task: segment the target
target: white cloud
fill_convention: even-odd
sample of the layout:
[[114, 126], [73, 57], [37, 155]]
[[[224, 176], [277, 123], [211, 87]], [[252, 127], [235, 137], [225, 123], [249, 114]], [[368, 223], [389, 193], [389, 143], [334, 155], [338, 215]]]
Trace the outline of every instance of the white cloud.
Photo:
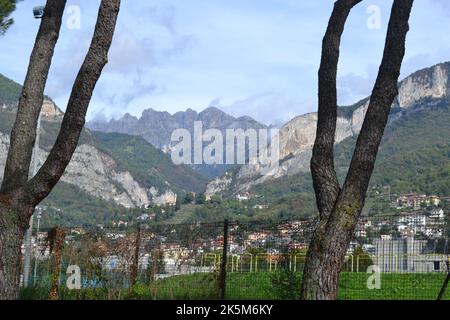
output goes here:
[[[220, 104], [236, 115], [248, 114], [266, 123], [284, 121], [301, 113], [315, 110], [317, 105], [317, 72], [320, 60], [321, 42], [334, 1], [252, 0], [237, 2], [226, 0], [204, 1], [143, 0], [139, 1], [123, 1], [109, 63], [99, 81], [90, 108], [90, 115], [102, 109], [107, 116], [128, 112], [139, 115], [143, 109], [151, 107], [160, 110], [167, 110], [172, 113], [190, 107], [199, 111], [207, 106], [214, 97], [221, 97]], [[351, 14], [343, 37], [339, 67], [339, 103], [350, 104], [370, 94], [383, 50], [386, 27], [392, 1], [374, 0], [367, 4], [358, 5]], [[415, 2], [408, 36], [406, 57], [402, 70], [402, 77], [418, 69], [450, 59], [450, 44], [448, 30], [448, 0], [423, 0]], [[68, 5], [77, 4], [82, 8], [81, 30], [69, 30], [63, 26], [57, 47], [46, 92], [64, 109], [74, 80], [89, 45], [100, 1], [68, 0]], [[29, 56], [39, 23], [32, 16], [32, 7], [43, 2], [40, 0], [21, 1], [14, 15], [16, 23], [2, 39], [2, 49], [0, 53], [0, 72], [20, 82], [24, 79]], [[366, 26], [367, 14], [366, 9], [369, 4], [379, 5], [382, 10], [382, 29], [369, 31]]]
[[370, 95], [371, 93], [377, 76], [378, 68], [376, 65], [370, 64], [372, 65], [367, 66], [367, 71], [365, 75], [360, 75], [353, 73], [351, 73], [338, 77], [337, 85], [338, 89], [338, 104], [343, 106], [352, 104]]
[[237, 117], [247, 115], [252, 117], [256, 120], [267, 125], [273, 125], [278, 127], [300, 114], [301, 114], [313, 111], [316, 107], [315, 101], [301, 101], [281, 95], [273, 93], [264, 93], [262, 94], [256, 95], [240, 100], [236, 101], [230, 105], [223, 105], [220, 103], [220, 99], [214, 99], [209, 105], [219, 107], [224, 111]]

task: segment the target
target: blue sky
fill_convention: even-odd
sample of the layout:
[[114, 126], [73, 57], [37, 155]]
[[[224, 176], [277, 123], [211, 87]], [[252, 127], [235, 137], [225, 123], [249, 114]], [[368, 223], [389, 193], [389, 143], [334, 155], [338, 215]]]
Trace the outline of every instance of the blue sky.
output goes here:
[[[320, 60], [321, 44], [334, 1], [328, 0], [122, 0], [122, 7], [108, 65], [101, 77], [91, 103], [88, 118], [103, 117], [117, 117], [128, 112], [138, 117], [145, 108], [174, 112], [190, 108], [200, 111], [212, 104], [236, 116], [249, 115], [264, 123], [282, 123], [297, 115], [317, 110], [317, 72]], [[382, 54], [392, 0], [364, 0], [351, 13], [342, 43], [339, 71], [339, 103], [343, 105], [352, 103], [370, 94]], [[411, 28], [407, 41], [407, 50], [402, 72], [403, 77], [416, 70], [450, 59], [449, 12], [450, 0], [416, 0], [411, 19]], [[89, 45], [100, 0], [68, 0], [68, 6], [75, 5], [81, 9], [81, 29], [69, 29], [67, 24], [74, 16], [67, 11], [52, 65], [46, 91], [57, 103], [60, 108], [64, 110], [75, 77]], [[43, 4], [45, 0], [24, 0], [14, 14], [15, 24], [1, 40], [0, 72], [20, 83], [24, 80], [29, 57], [39, 24], [32, 16], [32, 6]], [[373, 6], [380, 8], [380, 28], [368, 28], [367, 21], [373, 17]]]

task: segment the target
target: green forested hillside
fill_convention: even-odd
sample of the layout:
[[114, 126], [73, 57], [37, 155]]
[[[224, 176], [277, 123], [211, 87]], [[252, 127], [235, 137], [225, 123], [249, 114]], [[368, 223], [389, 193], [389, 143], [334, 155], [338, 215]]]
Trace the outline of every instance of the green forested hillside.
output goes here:
[[390, 129], [386, 135], [380, 152], [380, 156], [373, 181], [379, 184], [390, 184], [393, 192], [421, 192], [429, 194], [450, 195], [450, 102], [442, 101], [439, 105], [418, 111], [399, 120], [397, 124]]
[[8, 105], [15, 104], [18, 102], [21, 92], [21, 86], [15, 82], [7, 78], [1, 74], [0, 75], [0, 108], [3, 104]]
[[47, 198], [40, 204], [45, 208], [41, 224], [44, 228], [46, 227], [58, 225], [58, 226], [75, 227], [83, 226], [90, 227], [100, 224], [107, 224], [119, 217], [127, 213], [127, 209], [118, 205], [112, 201], [107, 201], [91, 196], [76, 186], [60, 181], [55, 187]]
[[[446, 196], [450, 195], [450, 103], [446, 100], [424, 102], [413, 110], [403, 111], [404, 115], [398, 120], [391, 122], [387, 128], [379, 152], [374, 172], [371, 181], [371, 185], [390, 185], [392, 193], [407, 193], [412, 192]], [[316, 211], [312, 181], [310, 173], [301, 173], [296, 175], [285, 177], [256, 186], [252, 191], [264, 198], [265, 202], [273, 204], [271, 211], [278, 216], [282, 212], [288, 216], [295, 217], [306, 214], [314, 214]], [[342, 184], [346, 175], [357, 137], [355, 136], [345, 140], [335, 147], [335, 160], [337, 173]], [[295, 206], [295, 200], [302, 198], [302, 207]], [[312, 195], [306, 198], [310, 201], [304, 201], [307, 194]], [[286, 208], [292, 208], [286, 212]]]
[[[393, 193], [415, 192], [445, 196], [450, 194], [450, 103], [445, 99], [428, 103], [417, 110], [409, 111], [398, 120], [392, 123], [387, 128], [380, 148], [373, 176], [371, 181], [372, 185], [390, 185]], [[336, 147], [337, 166], [339, 166], [341, 175], [346, 171], [356, 138], [354, 137], [348, 139]]]
[[115, 133], [108, 133], [94, 132], [93, 134], [98, 144], [99, 149], [111, 155], [117, 162], [121, 169], [129, 171], [133, 176], [138, 181], [148, 188], [154, 186], [162, 190], [167, 189], [168, 184], [177, 191], [184, 191], [203, 192], [206, 186], [207, 179], [186, 166], [173, 164], [169, 156], [153, 146], [141, 137]]
[[[129, 171], [140, 185], [149, 188], [154, 185], [160, 191], [169, 188], [182, 195], [185, 191], [202, 192], [206, 185], [206, 179], [187, 166], [175, 166], [169, 157], [141, 138], [131, 136], [115, 134], [94, 134], [85, 128], [81, 135], [79, 144], [88, 144], [93, 145], [105, 152], [115, 159], [120, 170]], [[47, 199], [41, 204], [47, 208], [42, 221], [43, 225], [60, 225], [73, 226], [102, 224], [109, 221], [113, 218], [123, 214], [122, 219], [134, 214], [132, 210], [127, 210], [123, 207], [113, 202], [103, 200], [90, 195], [77, 186], [63, 182], [59, 182]], [[21, 92], [21, 86], [0, 74], [0, 133], [9, 135], [11, 131], [16, 115], [16, 108]], [[49, 152], [54, 143], [60, 128], [60, 122], [50, 121], [43, 119], [40, 137], [40, 147]]]
[[[395, 107], [391, 115], [392, 120], [402, 113], [401, 117], [388, 125], [381, 145], [374, 173], [371, 181], [372, 185], [390, 185], [392, 193], [401, 193], [414, 192], [446, 196], [450, 195], [450, 101], [446, 100], [427, 100], [419, 103], [409, 110], [401, 110]], [[310, 172], [288, 176], [256, 186], [250, 191], [258, 196], [243, 203], [234, 200], [216, 199], [210, 203], [194, 205], [188, 204], [182, 207], [172, 219], [177, 222], [192, 220], [219, 220], [226, 217], [240, 219], [287, 219], [314, 214], [316, 210]], [[84, 129], [80, 142], [92, 144], [116, 160], [119, 170], [129, 171], [141, 185], [148, 188], [154, 186], [160, 190], [169, 188], [180, 194], [186, 191], [203, 192], [208, 180], [187, 166], [177, 166], [172, 163], [169, 156], [139, 137], [122, 134], [93, 132]], [[89, 195], [76, 186], [60, 182], [43, 204], [48, 208], [48, 215], [52, 220], [51, 224], [70, 225], [91, 225], [105, 222], [122, 215], [130, 215], [130, 211], [111, 202], [104, 201]], [[20, 85], [0, 75], [0, 133], [10, 134], [15, 117], [14, 107], [20, 95]], [[336, 167], [341, 183], [345, 176], [357, 137], [350, 137], [336, 146], [335, 151]], [[50, 149], [59, 130], [60, 123], [44, 121], [40, 144], [43, 149]], [[341, 116], [349, 116], [356, 106], [338, 109]], [[264, 209], [254, 208], [258, 205], [269, 205]], [[2, 109], [3, 103], [8, 107]]]
[[[15, 106], [18, 102], [21, 94], [22, 86], [14, 81], [8, 78], [1, 74], [0, 75], [0, 108], [4, 105], [9, 106]], [[50, 100], [52, 99], [45, 95], [45, 99]]]

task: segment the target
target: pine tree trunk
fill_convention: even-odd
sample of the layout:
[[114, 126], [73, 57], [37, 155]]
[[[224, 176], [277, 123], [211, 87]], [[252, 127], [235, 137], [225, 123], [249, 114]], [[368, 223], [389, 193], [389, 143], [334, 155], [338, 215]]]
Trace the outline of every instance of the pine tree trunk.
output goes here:
[[320, 221], [309, 247], [303, 278], [301, 295], [302, 299], [315, 300], [325, 300], [336, 299], [338, 295], [339, 274], [345, 258], [345, 254], [365, 202], [366, 194], [383, 134], [393, 102], [398, 93], [398, 81], [405, 52], [406, 35], [409, 29], [409, 19], [414, 0], [394, 0], [390, 17], [383, 56], [376, 81], [364, 119], [344, 184], [340, 187], [334, 166], [334, 149], [337, 114], [337, 98], [336, 89], [337, 68], [339, 57], [340, 41], [347, 18], [351, 9], [362, 0], [336, 0], [323, 43], [321, 65], [319, 72], [319, 105], [317, 130], [311, 163], [311, 168]]
[[316, 229], [309, 247], [307, 258], [307, 262], [305, 266], [303, 277], [301, 297], [305, 300], [336, 300], [338, 296], [338, 288], [340, 271], [344, 262], [347, 249], [352, 237], [356, 223], [361, 212], [362, 205], [354, 205], [352, 211], [347, 203], [337, 207], [328, 220], [322, 221]]
[[21, 271], [21, 247], [26, 229], [19, 220], [18, 209], [9, 208], [0, 203], [0, 300], [13, 300], [19, 298], [19, 287]]
[[305, 300], [335, 300], [337, 297], [337, 290], [339, 278], [339, 269], [334, 265], [327, 262], [327, 258], [330, 254], [330, 248], [324, 248], [324, 231], [325, 225], [321, 225], [315, 232], [309, 249], [307, 258], [308, 262], [303, 271], [303, 277], [301, 297]]
[[56, 142], [40, 170], [31, 178], [29, 174], [33, 150], [36, 140], [36, 133], [38, 118], [42, 108], [43, 94], [54, 50], [61, 26], [66, 0], [47, 0], [40, 27], [35, 42], [18, 106], [16, 118], [11, 134], [9, 150], [0, 190], [0, 299], [17, 299], [19, 294], [21, 263], [21, 247], [24, 234], [29, 224], [28, 220], [37, 205], [46, 198], [60, 179], [69, 163], [77, 147], [93, 92], [104, 67], [108, 61], [108, 55], [114, 33], [121, 2], [121, 0], [101, 0], [97, 21], [89, 50], [75, 80]]

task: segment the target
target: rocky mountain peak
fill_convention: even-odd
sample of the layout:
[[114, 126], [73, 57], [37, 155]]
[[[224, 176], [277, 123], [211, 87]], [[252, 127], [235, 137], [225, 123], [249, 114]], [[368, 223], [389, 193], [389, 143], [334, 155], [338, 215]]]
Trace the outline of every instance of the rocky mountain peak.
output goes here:
[[[123, 135], [107, 134], [100, 136], [87, 130], [83, 130], [76, 150], [61, 180], [62, 186], [58, 184], [56, 193], [68, 188], [83, 199], [75, 199], [83, 202], [84, 197], [93, 197], [129, 208], [157, 205], [174, 204], [177, 197], [176, 193], [183, 190], [194, 191], [203, 188], [204, 180], [188, 168], [174, 165], [169, 158], [142, 139]], [[20, 85], [0, 74], [0, 182], [1, 182], [8, 152], [11, 129], [14, 123], [18, 103], [22, 89]], [[59, 127], [64, 114], [49, 97], [45, 96], [41, 111], [42, 125], [40, 132], [40, 143], [36, 153], [37, 158], [33, 158], [39, 167], [44, 163], [59, 131]], [[109, 121], [114, 126], [119, 126], [123, 131], [127, 129], [126, 124], [138, 125], [141, 120], [127, 113], [122, 119]], [[154, 110], [148, 112], [158, 116], [162, 114]], [[105, 123], [98, 117], [93, 123]], [[131, 162], [139, 160], [139, 166]], [[126, 155], [121, 152], [128, 147]], [[120, 143], [120, 147], [112, 148]]]
[[158, 111], [151, 108], [144, 110], [142, 113], [140, 120], [155, 119], [166, 119], [171, 117], [170, 113], [169, 113], [166, 111]]
[[54, 102], [48, 99], [45, 99], [42, 106], [41, 112], [41, 116], [47, 121], [61, 121], [62, 118], [64, 114], [55, 104]]
[[417, 102], [425, 98], [442, 98], [448, 96], [450, 91], [449, 82], [448, 80], [450, 71], [450, 62], [446, 62], [424, 69], [420, 70], [412, 74], [400, 82], [398, 101], [400, 107], [407, 108], [413, 105]]
[[208, 107], [208, 108], [199, 113], [199, 120], [201, 120], [204, 124], [205, 125], [212, 128], [222, 129], [224, 126], [224, 124], [228, 124], [232, 122], [236, 119], [230, 115], [227, 114], [221, 110], [216, 107]]
[[203, 116], [207, 115], [220, 116], [227, 115], [227, 114], [218, 108], [213, 106], [211, 106], [207, 108], [200, 112], [200, 115], [204, 115]]
[[155, 146], [162, 149], [170, 144], [170, 138], [173, 130], [183, 128], [193, 132], [193, 125], [195, 121], [202, 121], [204, 130], [211, 128], [222, 130], [229, 128], [241, 128], [246, 129], [250, 127], [261, 128], [266, 127], [250, 117], [244, 117], [236, 118], [224, 112], [216, 107], [210, 107], [198, 113], [194, 110], [189, 108], [185, 111], [179, 111], [172, 115], [165, 111], [157, 111], [151, 108], [144, 110], [140, 118], [125, 115], [121, 119], [100, 122], [96, 121], [89, 122], [87, 126], [93, 130], [105, 132], [114, 132], [135, 135], [139, 135]]
[[[235, 185], [238, 191], [250, 188], [255, 185], [284, 176], [309, 171], [309, 164], [316, 133], [317, 119], [317, 113], [308, 113], [294, 118], [283, 126], [279, 131], [280, 160], [282, 160], [279, 168], [271, 175], [266, 175], [261, 177], [258, 166], [246, 165], [242, 167], [236, 176], [239, 181]], [[426, 106], [429, 99], [436, 100], [448, 99], [450, 91], [449, 77], [450, 73], [450, 62], [446, 62], [420, 70], [410, 75], [399, 83], [399, 94], [394, 105], [397, 109], [401, 108], [403, 112], [398, 113], [395, 117], [391, 117], [391, 121], [396, 121], [406, 112], [414, 112], [416, 106]], [[359, 133], [363, 123], [366, 112], [370, 102], [370, 96], [352, 106], [339, 108], [338, 113], [335, 141], [339, 143], [345, 139]], [[207, 188], [216, 192], [220, 189], [214, 180]]]
[[138, 119], [138, 118], [134, 116], [129, 113], [126, 113], [123, 117], [124, 120], [128, 120], [133, 121], [133, 120], [137, 121]]

